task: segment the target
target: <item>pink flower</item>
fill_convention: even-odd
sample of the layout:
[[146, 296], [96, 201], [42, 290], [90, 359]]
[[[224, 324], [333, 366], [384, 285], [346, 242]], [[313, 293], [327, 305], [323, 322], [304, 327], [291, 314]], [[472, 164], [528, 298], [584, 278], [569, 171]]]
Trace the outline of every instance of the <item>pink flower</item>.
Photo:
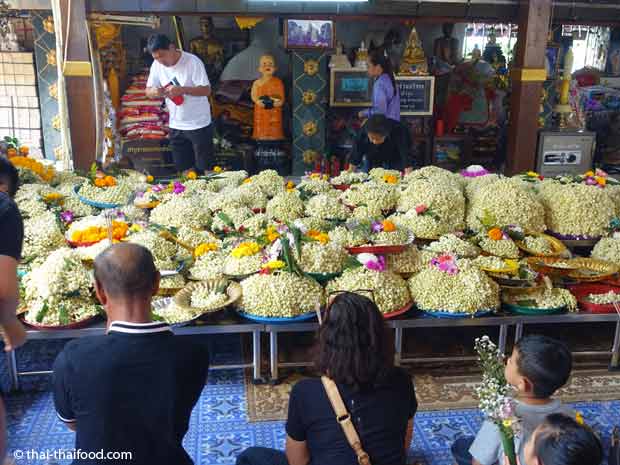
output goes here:
[[415, 207], [416, 214], [420, 215], [424, 213], [428, 210], [428, 207], [426, 205], [422, 204], [421, 204]]
[[381, 272], [385, 271], [386, 267], [385, 262], [385, 257], [383, 256], [378, 256], [376, 260], [375, 261], [371, 260], [365, 263], [365, 265], [367, 269]]
[[598, 184], [596, 180], [594, 178], [590, 177], [589, 176], [586, 180], [586, 184], [589, 185], [596, 185]]
[[157, 184], [157, 185], [152, 186], [151, 190], [156, 193], [161, 192], [166, 189], [166, 186], [165, 186], [161, 184]]
[[602, 170], [597, 168], [595, 171], [595, 176], [606, 178], [608, 177], [608, 174], [606, 172]]
[[435, 267], [442, 271], [451, 275], [457, 274], [459, 270], [458, 269], [454, 255], [444, 254], [432, 259], [430, 264]]

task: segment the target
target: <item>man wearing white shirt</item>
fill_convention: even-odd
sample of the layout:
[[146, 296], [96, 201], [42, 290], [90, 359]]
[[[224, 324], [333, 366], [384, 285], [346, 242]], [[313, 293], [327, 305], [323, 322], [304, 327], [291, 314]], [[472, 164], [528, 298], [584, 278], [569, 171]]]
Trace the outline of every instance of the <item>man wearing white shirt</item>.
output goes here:
[[170, 116], [169, 122], [170, 132], [170, 145], [177, 171], [186, 172], [193, 169], [200, 173], [210, 168], [213, 163], [213, 130], [210, 105], [208, 98], [211, 94], [211, 86], [202, 60], [196, 56], [177, 49], [167, 36], [157, 33], [149, 38], [147, 48], [154, 60], [150, 70], [146, 92], [149, 97], [165, 97]]

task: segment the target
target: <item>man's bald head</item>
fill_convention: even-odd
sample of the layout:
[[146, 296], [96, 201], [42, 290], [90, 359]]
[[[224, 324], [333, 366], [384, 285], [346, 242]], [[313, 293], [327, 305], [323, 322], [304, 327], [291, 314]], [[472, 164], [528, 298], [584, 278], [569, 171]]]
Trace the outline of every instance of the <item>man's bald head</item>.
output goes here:
[[127, 298], [131, 296], [142, 297], [151, 296], [154, 291], [159, 275], [154, 263], [153, 257], [150, 251], [144, 247], [136, 244], [124, 243], [113, 245], [97, 256], [94, 265], [95, 280], [110, 298]]

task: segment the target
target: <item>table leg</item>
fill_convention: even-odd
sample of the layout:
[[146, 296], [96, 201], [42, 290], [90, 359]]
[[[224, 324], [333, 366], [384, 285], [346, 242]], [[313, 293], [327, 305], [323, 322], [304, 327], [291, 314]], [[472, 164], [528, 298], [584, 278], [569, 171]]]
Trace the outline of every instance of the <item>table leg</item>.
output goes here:
[[17, 367], [16, 352], [13, 350], [6, 353], [8, 372], [11, 384], [10, 388], [13, 392], [19, 389], [19, 379]]
[[275, 331], [269, 332], [270, 340], [270, 358], [271, 382], [277, 382], [279, 376], [278, 363], [278, 342], [277, 337], [278, 333]]
[[503, 355], [505, 355], [506, 350], [507, 338], [508, 329], [508, 325], [502, 324], [504, 325], [500, 325], [499, 337], [498, 346], [499, 352]]
[[620, 369], [620, 319], [616, 325], [615, 335], [612, 350], [612, 357], [611, 362], [610, 369], [615, 370]]
[[523, 330], [524, 326], [523, 323], [517, 323], [515, 333], [515, 343], [519, 341], [522, 338], [523, 334]]
[[394, 362], [395, 366], [400, 366], [401, 362], [402, 352], [402, 341], [403, 329], [399, 327], [395, 327], [395, 349]]
[[255, 382], [260, 380], [261, 376], [261, 330], [255, 330], [252, 332], [253, 346], [253, 378]]

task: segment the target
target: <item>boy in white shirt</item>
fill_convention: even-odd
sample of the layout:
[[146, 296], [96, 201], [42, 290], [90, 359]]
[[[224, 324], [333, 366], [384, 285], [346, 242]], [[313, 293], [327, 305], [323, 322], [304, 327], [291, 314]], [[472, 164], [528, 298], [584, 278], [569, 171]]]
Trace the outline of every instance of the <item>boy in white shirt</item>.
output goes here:
[[191, 170], [202, 173], [213, 165], [213, 129], [210, 105], [208, 98], [211, 94], [211, 86], [203, 63], [199, 57], [177, 49], [168, 37], [162, 34], [154, 34], [148, 40], [147, 49], [152, 55], [154, 60], [150, 70], [146, 92], [149, 97], [165, 97], [170, 116], [169, 122], [170, 132], [170, 145], [177, 170], [182, 173]]

